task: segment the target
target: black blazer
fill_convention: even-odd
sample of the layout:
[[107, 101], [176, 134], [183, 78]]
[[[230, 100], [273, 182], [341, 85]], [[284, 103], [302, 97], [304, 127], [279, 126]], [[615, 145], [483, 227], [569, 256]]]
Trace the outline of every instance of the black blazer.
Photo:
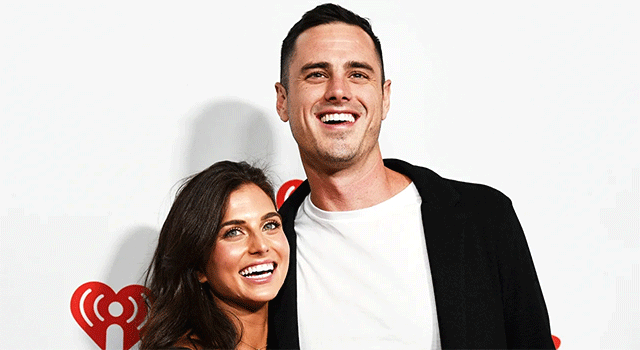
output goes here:
[[[442, 178], [430, 170], [397, 160], [385, 160], [385, 166], [409, 177], [415, 184], [422, 199], [421, 208], [426, 242], [433, 283], [442, 349], [504, 349], [509, 348], [532, 349], [554, 349], [546, 306], [525, 237], [510, 200], [500, 192], [487, 186], [460, 182]], [[283, 227], [289, 241], [291, 254], [288, 274], [278, 295], [269, 305], [269, 325], [268, 344], [271, 349], [299, 349], [296, 278], [296, 235], [294, 229], [294, 221], [298, 208], [311, 190], [306, 180], [289, 197], [280, 210], [283, 220]]]

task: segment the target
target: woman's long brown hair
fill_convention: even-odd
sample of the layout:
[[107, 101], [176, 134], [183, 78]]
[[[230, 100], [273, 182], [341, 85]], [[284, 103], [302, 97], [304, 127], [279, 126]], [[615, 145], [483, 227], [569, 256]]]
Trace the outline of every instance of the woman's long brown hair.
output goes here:
[[275, 204], [273, 188], [263, 171], [244, 162], [221, 161], [187, 179], [180, 188], [159, 235], [158, 244], [150, 265], [145, 275], [145, 284], [150, 290], [151, 298], [147, 301], [148, 317], [141, 333], [141, 350], [173, 347], [180, 341], [190, 341], [199, 348], [216, 349], [234, 349], [240, 340], [242, 330], [236, 329], [233, 322], [214, 302], [211, 289], [208, 283], [199, 283], [197, 271], [205, 271], [212, 250], [215, 244], [220, 224], [225, 212], [230, 194], [244, 184], [253, 183], [260, 187], [271, 199]]

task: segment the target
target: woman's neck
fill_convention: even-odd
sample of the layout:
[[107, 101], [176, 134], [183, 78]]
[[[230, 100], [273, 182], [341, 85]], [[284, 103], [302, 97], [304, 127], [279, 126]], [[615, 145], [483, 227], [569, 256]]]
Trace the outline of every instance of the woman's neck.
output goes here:
[[237, 348], [239, 350], [254, 350], [258, 349], [262, 350], [266, 348], [268, 328], [268, 312], [266, 307], [256, 312], [240, 315], [236, 315], [241, 323], [243, 332]]
[[254, 350], [258, 349], [262, 350], [266, 347], [268, 328], [268, 302], [254, 308], [247, 308], [222, 302], [218, 302], [219, 307], [226, 312], [234, 324], [239, 334], [241, 333], [241, 338], [237, 348], [239, 350]]

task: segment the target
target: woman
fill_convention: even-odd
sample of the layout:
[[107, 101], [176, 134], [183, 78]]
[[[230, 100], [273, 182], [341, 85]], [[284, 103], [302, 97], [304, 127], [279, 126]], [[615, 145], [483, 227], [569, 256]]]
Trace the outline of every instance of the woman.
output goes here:
[[273, 188], [262, 171], [243, 162], [222, 161], [195, 175], [182, 185], [161, 230], [156, 250], [145, 280], [153, 299], [149, 311], [149, 316], [143, 329], [141, 349], [156, 349], [177, 348], [197, 350], [204, 349], [266, 349], [268, 301], [274, 298], [283, 283], [288, 268], [289, 247], [281, 227], [282, 222], [275, 205]]

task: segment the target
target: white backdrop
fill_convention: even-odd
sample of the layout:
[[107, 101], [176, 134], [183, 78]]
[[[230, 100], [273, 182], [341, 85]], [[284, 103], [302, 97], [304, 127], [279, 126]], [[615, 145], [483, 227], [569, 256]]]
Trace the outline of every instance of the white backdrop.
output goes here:
[[[0, 2], [0, 152], [3, 166], [0, 176], [0, 304], [2, 349], [100, 349], [70, 314], [72, 293], [85, 282], [98, 281], [115, 290], [138, 283], [155, 247], [155, 241], [180, 179], [221, 159], [267, 161], [276, 184], [304, 176], [289, 128], [276, 115], [274, 83], [278, 80], [280, 44], [290, 26], [318, 1], [288, 1], [279, 2], [203, 1], [172, 3], [118, 1], [102, 2]], [[379, 2], [353, 0], [340, 3], [369, 19], [382, 42], [387, 76], [392, 80], [392, 109], [383, 124], [381, 138], [382, 156], [400, 158], [429, 167], [445, 177], [489, 184], [511, 197], [526, 233], [549, 310], [553, 334], [562, 339], [561, 349], [640, 349], [640, 24], [640, 11], [633, 1], [616, 2], [532, 1]], [[112, 327], [106, 340], [109, 347], [122, 349], [122, 335]]]

